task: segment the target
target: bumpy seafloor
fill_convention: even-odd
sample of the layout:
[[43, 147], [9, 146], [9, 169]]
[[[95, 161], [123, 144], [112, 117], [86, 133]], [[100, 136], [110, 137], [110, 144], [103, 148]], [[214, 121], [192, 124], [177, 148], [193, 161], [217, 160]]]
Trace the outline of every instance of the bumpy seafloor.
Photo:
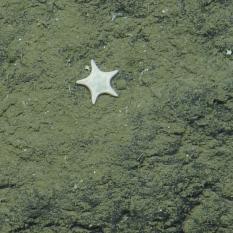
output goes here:
[[[210, 233], [233, 233], [233, 46], [233, 1], [229, 0], [65, 0], [0, 0], [0, 233]], [[89, 91], [85, 87], [76, 85], [77, 80], [87, 77], [91, 59], [95, 59], [102, 71], [121, 70], [113, 80], [112, 85], [119, 95], [119, 99], [104, 94], [98, 98], [96, 105], [92, 105]]]

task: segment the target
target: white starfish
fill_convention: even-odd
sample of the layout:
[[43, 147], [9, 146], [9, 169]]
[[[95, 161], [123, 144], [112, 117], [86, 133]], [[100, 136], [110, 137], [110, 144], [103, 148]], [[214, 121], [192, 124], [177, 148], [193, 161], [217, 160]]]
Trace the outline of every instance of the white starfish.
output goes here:
[[87, 78], [80, 80], [79, 80], [75, 83], [86, 86], [90, 91], [91, 93], [92, 102], [94, 105], [96, 101], [98, 96], [102, 94], [108, 94], [117, 97], [118, 95], [111, 86], [111, 80], [118, 72], [118, 70], [116, 70], [108, 72], [104, 72], [99, 69], [96, 64], [94, 60], [91, 60], [91, 69], [92, 69], [90, 74]]

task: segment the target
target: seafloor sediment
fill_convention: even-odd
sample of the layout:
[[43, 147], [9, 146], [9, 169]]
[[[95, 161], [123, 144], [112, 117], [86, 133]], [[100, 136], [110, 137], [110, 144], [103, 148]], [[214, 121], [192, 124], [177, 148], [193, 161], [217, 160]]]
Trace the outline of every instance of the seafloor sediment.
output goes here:
[[[0, 233], [7, 233], [159, 233], [229, 233], [233, 232], [233, 98], [233, 3], [229, 0], [166, 0], [147, 0], [143, 1], [123, 0], [112, 1], [108, 0], [0, 0]], [[87, 76], [91, 58], [105, 71], [120, 69], [119, 73], [113, 80], [112, 85], [119, 95], [118, 99], [103, 94], [92, 106], [88, 90], [74, 82]]]

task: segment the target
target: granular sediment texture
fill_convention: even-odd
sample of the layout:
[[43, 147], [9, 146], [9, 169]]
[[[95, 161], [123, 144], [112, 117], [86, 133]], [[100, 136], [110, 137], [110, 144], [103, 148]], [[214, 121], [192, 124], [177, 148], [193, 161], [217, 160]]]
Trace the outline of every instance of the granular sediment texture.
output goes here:
[[[111, 1], [107, 0], [0, 0], [0, 190], [0, 233], [7, 233], [140, 233], [229, 233], [233, 232], [233, 100], [233, 2], [229, 0], [176, 0], [148, 0], [144, 1], [122, 0]], [[89, 72], [90, 59], [94, 59], [103, 71], [119, 69], [119, 73], [113, 80], [112, 85], [119, 95], [118, 99], [102, 94], [95, 105], [91, 104], [89, 90], [75, 84], [77, 80], [87, 77]]]

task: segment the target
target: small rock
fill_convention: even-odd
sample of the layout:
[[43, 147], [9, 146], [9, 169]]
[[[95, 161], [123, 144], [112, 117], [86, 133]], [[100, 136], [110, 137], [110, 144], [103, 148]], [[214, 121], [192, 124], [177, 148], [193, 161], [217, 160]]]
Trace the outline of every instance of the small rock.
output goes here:
[[117, 89], [121, 90], [125, 90], [127, 88], [127, 84], [125, 80], [121, 79], [123, 80], [118, 80], [116, 85], [117, 87]]

